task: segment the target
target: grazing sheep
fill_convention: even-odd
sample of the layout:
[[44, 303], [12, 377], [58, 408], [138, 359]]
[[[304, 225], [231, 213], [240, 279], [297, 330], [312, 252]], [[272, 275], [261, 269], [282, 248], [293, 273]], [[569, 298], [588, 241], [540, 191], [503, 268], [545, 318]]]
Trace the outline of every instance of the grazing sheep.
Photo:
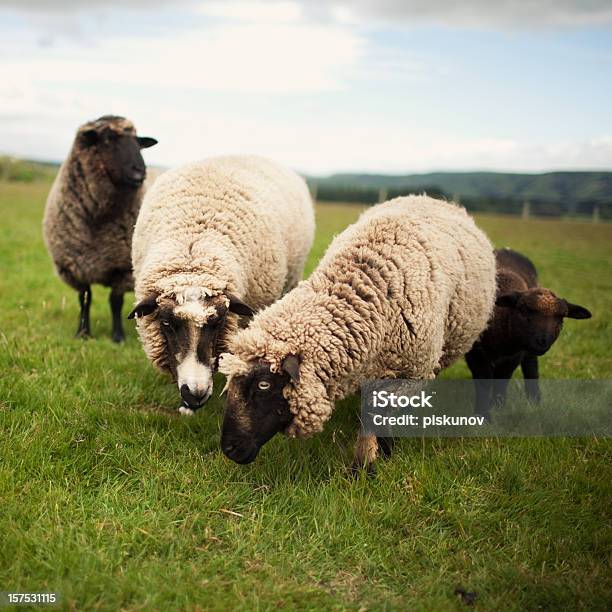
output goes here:
[[146, 195], [134, 232], [133, 257], [137, 304], [129, 318], [137, 316], [137, 327], [146, 353], [157, 367], [170, 373], [177, 383], [184, 405], [178, 410], [187, 415], [199, 407], [211, 396], [217, 357], [227, 338], [236, 329], [237, 317], [227, 314], [251, 316], [254, 311], [272, 303], [299, 282], [314, 235], [314, 215], [312, 201], [305, 183], [297, 174], [266, 159], [252, 156], [229, 156], [215, 158], [177, 168], [161, 175]]
[[518, 252], [505, 248], [495, 252], [497, 268], [497, 294], [495, 311], [488, 327], [465, 357], [475, 381], [476, 401], [475, 412], [489, 418], [492, 405], [503, 403], [509, 381], [517, 367], [521, 365], [527, 397], [536, 402], [540, 400], [538, 357], [546, 353], [559, 336], [563, 323], [563, 318], [588, 319], [592, 315], [587, 309], [559, 298], [550, 290], [539, 286], [536, 269], [529, 259]]
[[116, 343], [124, 340], [121, 312], [124, 293], [133, 288], [131, 257], [132, 233], [142, 198], [146, 169], [140, 150], [154, 145], [157, 141], [152, 138], [138, 137], [133, 124], [123, 117], [105, 116], [80, 126], [70, 152], [60, 169], [47, 199], [43, 225], [44, 239], [59, 277], [79, 293], [80, 313], [77, 336], [85, 338], [91, 335], [89, 314], [92, 295], [91, 285], [97, 283], [111, 288], [110, 305], [113, 320], [112, 338]]
[[[423, 196], [401, 197], [369, 209], [358, 221], [336, 237], [312, 276], [274, 305], [257, 315], [248, 328], [240, 331], [229, 341], [230, 354], [222, 355], [220, 370], [228, 376], [228, 394], [221, 441], [223, 453], [240, 464], [253, 461], [262, 445], [281, 429], [291, 436], [308, 436], [321, 431], [333, 411], [334, 401], [356, 391], [365, 379], [405, 377], [415, 379], [432, 379], [442, 369], [464, 355], [486, 325], [493, 306], [495, 290], [495, 265], [492, 246], [463, 209], [453, 204]], [[355, 452], [356, 465], [370, 467], [383, 445], [372, 436], [360, 436]]]

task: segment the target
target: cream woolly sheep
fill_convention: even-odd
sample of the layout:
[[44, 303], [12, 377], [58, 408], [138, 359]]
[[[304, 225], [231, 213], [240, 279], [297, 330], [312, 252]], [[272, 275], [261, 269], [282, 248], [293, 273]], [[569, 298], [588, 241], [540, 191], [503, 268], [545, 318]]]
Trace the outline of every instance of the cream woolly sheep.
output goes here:
[[[427, 380], [467, 352], [487, 323], [495, 298], [495, 264], [492, 246], [462, 207], [420, 195], [398, 198], [372, 208], [334, 240], [312, 276], [278, 302], [255, 317], [248, 328], [238, 332], [229, 342], [230, 354], [222, 354], [220, 370], [228, 376], [228, 394], [221, 443], [224, 454], [241, 464], [254, 460], [261, 446], [277, 432], [283, 430], [291, 436], [308, 436], [321, 431], [333, 411], [334, 401], [356, 391], [365, 379], [402, 377]], [[359, 438], [355, 453], [356, 464], [371, 465], [379, 450], [374, 437]]]
[[236, 317], [226, 314], [249, 315], [276, 300], [299, 281], [314, 235], [314, 216], [311, 198], [305, 183], [297, 174], [266, 159], [252, 156], [230, 156], [215, 158], [177, 168], [161, 175], [147, 193], [135, 229], [133, 247], [133, 261], [138, 303], [129, 317], [136, 316], [138, 329], [146, 353], [157, 367], [170, 373], [177, 383], [183, 402], [180, 412], [190, 414], [211, 396], [213, 383], [212, 375], [220, 347], [224, 346], [228, 335], [236, 329]]
[[119, 342], [124, 339], [121, 314], [124, 292], [133, 289], [131, 258], [131, 242], [133, 229], [142, 199], [146, 169], [140, 150], [157, 144], [155, 139], [138, 137], [133, 124], [125, 118], [114, 116], [105, 116], [84, 124], [78, 129], [71, 151], [59, 170], [47, 199], [43, 227], [44, 239], [60, 278], [79, 293], [81, 309], [77, 336], [90, 337], [89, 311], [91, 300], [91, 285], [97, 283], [111, 287], [110, 302], [113, 320], [112, 340]]

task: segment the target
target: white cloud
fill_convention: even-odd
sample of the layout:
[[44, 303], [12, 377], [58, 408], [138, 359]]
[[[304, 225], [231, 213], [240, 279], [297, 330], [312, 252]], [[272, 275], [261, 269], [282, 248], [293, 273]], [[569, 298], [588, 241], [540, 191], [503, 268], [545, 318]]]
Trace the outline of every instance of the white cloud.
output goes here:
[[[151, 4], [150, 0], [88, 0], [88, 2], [83, 2], [83, 0], [0, 0], [0, 8], [17, 9], [23, 11], [28, 11], [45, 13], [70, 12], [77, 10], [84, 11], [106, 7], [112, 8], [117, 7], [151, 10]], [[173, 3], [186, 5], [195, 4], [198, 0], [160, 0], [159, 4], [171, 4]]]
[[[49, 47], [36, 47], [36, 32], [48, 15], [36, 0], [22, 0], [21, 9], [30, 7], [38, 25], [6, 32], [0, 41], [0, 141], [3, 151], [25, 156], [59, 160], [65, 155], [77, 126], [85, 120], [107, 113], [123, 114], [134, 120], [140, 132], [160, 139], [160, 146], [147, 151], [148, 161], [172, 165], [220, 153], [252, 152], [267, 155], [303, 171], [319, 174], [337, 171], [411, 172], [438, 169], [486, 169], [529, 170], [612, 167], [612, 137], [606, 136], [550, 143], [499, 137], [498, 124], [489, 122], [489, 138], [461, 137], [461, 125], [446, 134], [437, 130], [437, 111], [443, 120], [452, 111], [452, 99], [430, 111], [412, 103], [422, 90], [430, 101], [444, 63], [428, 65], [402, 45], [387, 46], [348, 22], [370, 23], [382, 18], [395, 25], [433, 20], [439, 23], [509, 23], [529, 10], [536, 11], [524, 23], [600, 22], [607, 7], [594, 1], [581, 8], [577, 2], [535, 3], [519, 2], [491, 3], [469, 0], [460, 5], [443, 2], [338, 1], [226, 2], [186, 3], [195, 23], [166, 27], [158, 11], [155, 35], [145, 28], [144, 15], [136, 36], [113, 30], [124, 10], [148, 6], [144, 0], [113, 0], [103, 5], [95, 0], [79, 4], [81, 11], [104, 10], [114, 15], [103, 29], [79, 38], [73, 34], [87, 32], [92, 18], [73, 22], [71, 35], [54, 39]], [[250, 107], [241, 97], [246, 94], [281, 110], [288, 100], [294, 104], [284, 117]], [[53, 6], [53, 23], [60, 23], [77, 1], [59, 0]], [[387, 90], [395, 105], [369, 94]], [[415, 116], [426, 117], [424, 125], [412, 125]], [[210, 97], [217, 100], [216, 109], [205, 106]], [[487, 133], [484, 117], [478, 133]], [[0, 7], [18, 3], [0, 0]], [[406, 107], [398, 111], [398, 98]], [[227, 99], [229, 108], [218, 108]], [[307, 110], [310, 99], [315, 112]]]
[[305, 0], [303, 4], [319, 14], [323, 11], [346, 22], [366, 23], [370, 20], [380, 20], [390, 23], [400, 23], [404, 25], [431, 24], [459, 27], [480, 28], [500, 27], [527, 28], [542, 26], [557, 26], [572, 27], [597, 24], [606, 25], [612, 24], [612, 7], [608, 0], [506, 0], [502, 2], [487, 0], [464, 0], [460, 2], [453, 0], [379, 0], [375, 2], [368, 0]]
[[414, 129], [398, 126], [380, 124], [367, 126], [326, 127], [317, 131], [316, 147], [307, 135], [315, 126], [303, 130], [302, 139], [304, 146], [291, 157], [291, 164], [317, 174], [324, 174], [330, 172], [357, 172], [404, 173], [449, 170], [459, 171], [484, 170], [540, 172], [553, 170], [608, 169], [612, 166], [612, 137], [607, 136], [581, 141], [567, 141], [552, 143], [521, 141], [505, 138], [458, 138], [415, 134]]
[[268, 2], [260, 0], [252, 1], [223, 1], [202, 2], [196, 7], [196, 12], [221, 19], [263, 23], [286, 23], [298, 21], [302, 16], [302, 5], [296, 1], [288, 1]]
[[24, 78], [30, 82], [72, 84], [90, 82], [149, 87], [182, 88], [241, 93], [290, 94], [341, 89], [359, 59], [364, 46], [363, 40], [355, 34], [337, 26], [286, 24], [254, 25], [247, 24], [213, 28], [194, 34], [178, 34], [162, 38], [117, 38], [101, 40], [93, 47], [63, 47], [59, 50], [49, 49], [33, 58], [14, 58], [3, 61], [3, 77], [11, 82]]
[[[526, 28], [544, 26], [574, 27], [588, 25], [612, 25], [612, 7], [609, 0], [507, 0], [501, 1], [477, 0], [368, 0], [255, 0], [160, 0], [155, 7], [170, 6], [178, 10], [194, 9], [217, 18], [264, 22], [285, 22], [297, 19], [302, 13], [318, 20], [332, 20], [357, 23], [366, 26], [375, 21], [407, 25], [428, 23], [448, 26], [477, 28], [498, 27]], [[89, 11], [130, 9], [151, 11], [151, 3], [147, 0], [37, 0], [0, 0], [0, 6], [33, 13], [70, 15], [77, 11], [84, 14]]]
[[[139, 133], [156, 137], [161, 144], [145, 152], [148, 163], [171, 166], [209, 156], [230, 153], [255, 153], [268, 156], [296, 169], [316, 176], [335, 172], [380, 172], [396, 174], [437, 170], [479, 170], [540, 171], [566, 169], [603, 169], [612, 167], [612, 135], [589, 140], [546, 143], [522, 141], [506, 138], [463, 138], [428, 134], [426, 127], [422, 131], [386, 120], [355, 121], [349, 117], [343, 123], [316, 116], [300, 121], [259, 117], [229, 112], [183, 111], [153, 103], [144, 108], [126, 98], [73, 99], [66, 94], [31, 110], [43, 112], [49, 102], [59, 107], [55, 115], [34, 115], [26, 121], [0, 121], [0, 138], [6, 151], [19, 156], [61, 159], [69, 148], [76, 126], [84, 120], [106, 112], [120, 112], [135, 120]], [[88, 112], [83, 112], [82, 104], [88, 105]]]

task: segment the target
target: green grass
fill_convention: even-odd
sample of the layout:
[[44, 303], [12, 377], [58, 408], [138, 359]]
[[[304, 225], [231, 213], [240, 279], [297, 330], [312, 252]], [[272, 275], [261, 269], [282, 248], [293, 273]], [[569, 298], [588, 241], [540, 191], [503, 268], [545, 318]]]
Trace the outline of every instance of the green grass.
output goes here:
[[[65, 608], [114, 610], [167, 609], [377, 609], [449, 610], [465, 607], [453, 593], [457, 585], [478, 593], [476, 609], [605, 610], [611, 606], [610, 545], [612, 444], [606, 439], [402, 440], [391, 460], [379, 464], [377, 477], [351, 479], [346, 472], [356, 431], [356, 399], [342, 401], [324, 433], [311, 441], [291, 441], [277, 435], [252, 466], [242, 467], [225, 460], [218, 447], [222, 403], [216, 398], [192, 420], [177, 417], [177, 390], [147, 362], [131, 326], [126, 346], [112, 345], [106, 291], [95, 288], [92, 315], [94, 341], [73, 340], [77, 319], [77, 296], [54, 276], [40, 236], [42, 212], [48, 184], [0, 184], [0, 426], [0, 591], [59, 591]], [[483, 216], [477, 220], [498, 245], [510, 245], [534, 258], [544, 282], [569, 299], [589, 307], [595, 315], [591, 321], [569, 321], [560, 339], [542, 362], [543, 377], [609, 378], [612, 370], [612, 226]], [[318, 235], [307, 271], [311, 270], [333, 235], [358, 216], [358, 207], [324, 205], [318, 207]], [[467, 377], [466, 366], [457, 363], [447, 376]]]

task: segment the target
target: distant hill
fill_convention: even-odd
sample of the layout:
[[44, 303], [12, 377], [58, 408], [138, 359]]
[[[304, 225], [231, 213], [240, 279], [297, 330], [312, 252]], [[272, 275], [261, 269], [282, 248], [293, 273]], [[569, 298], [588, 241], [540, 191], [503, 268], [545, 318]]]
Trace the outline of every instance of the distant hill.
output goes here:
[[[60, 168], [60, 162], [22, 159], [4, 155], [0, 155], [0, 180], [11, 182], [23, 182], [52, 181]], [[156, 177], [168, 168], [152, 165], [147, 167], [148, 176]]]
[[[612, 219], [612, 172], [595, 171], [591, 172], [553, 172], [537, 174], [488, 172], [440, 172], [400, 175], [360, 174], [337, 174], [326, 177], [305, 177], [320, 201], [357, 202], [369, 204], [378, 202], [381, 197], [390, 198], [411, 193], [425, 192], [432, 196], [459, 200], [469, 211], [485, 211], [513, 214], [522, 214], [524, 201], [529, 201], [531, 214], [538, 216], [598, 216], [603, 219]], [[7, 156], [0, 156], [0, 181], [22, 182], [51, 181], [60, 167], [56, 163], [17, 159]], [[151, 167], [151, 171], [158, 173], [164, 169]]]
[[370, 190], [408, 191], [425, 187], [434, 187], [451, 197], [507, 199], [522, 200], [529, 199], [539, 201], [574, 203], [589, 201], [612, 202], [612, 172], [554, 172], [539, 174], [521, 174], [490, 172], [468, 172], [464, 173], [438, 172], [434, 173], [399, 175], [353, 174], [337, 174], [327, 177], [309, 179], [320, 188], [344, 188]]
[[8, 156], [0, 156], [0, 180], [12, 182], [23, 182], [52, 181], [60, 165], [52, 162], [45, 162], [19, 159]]

